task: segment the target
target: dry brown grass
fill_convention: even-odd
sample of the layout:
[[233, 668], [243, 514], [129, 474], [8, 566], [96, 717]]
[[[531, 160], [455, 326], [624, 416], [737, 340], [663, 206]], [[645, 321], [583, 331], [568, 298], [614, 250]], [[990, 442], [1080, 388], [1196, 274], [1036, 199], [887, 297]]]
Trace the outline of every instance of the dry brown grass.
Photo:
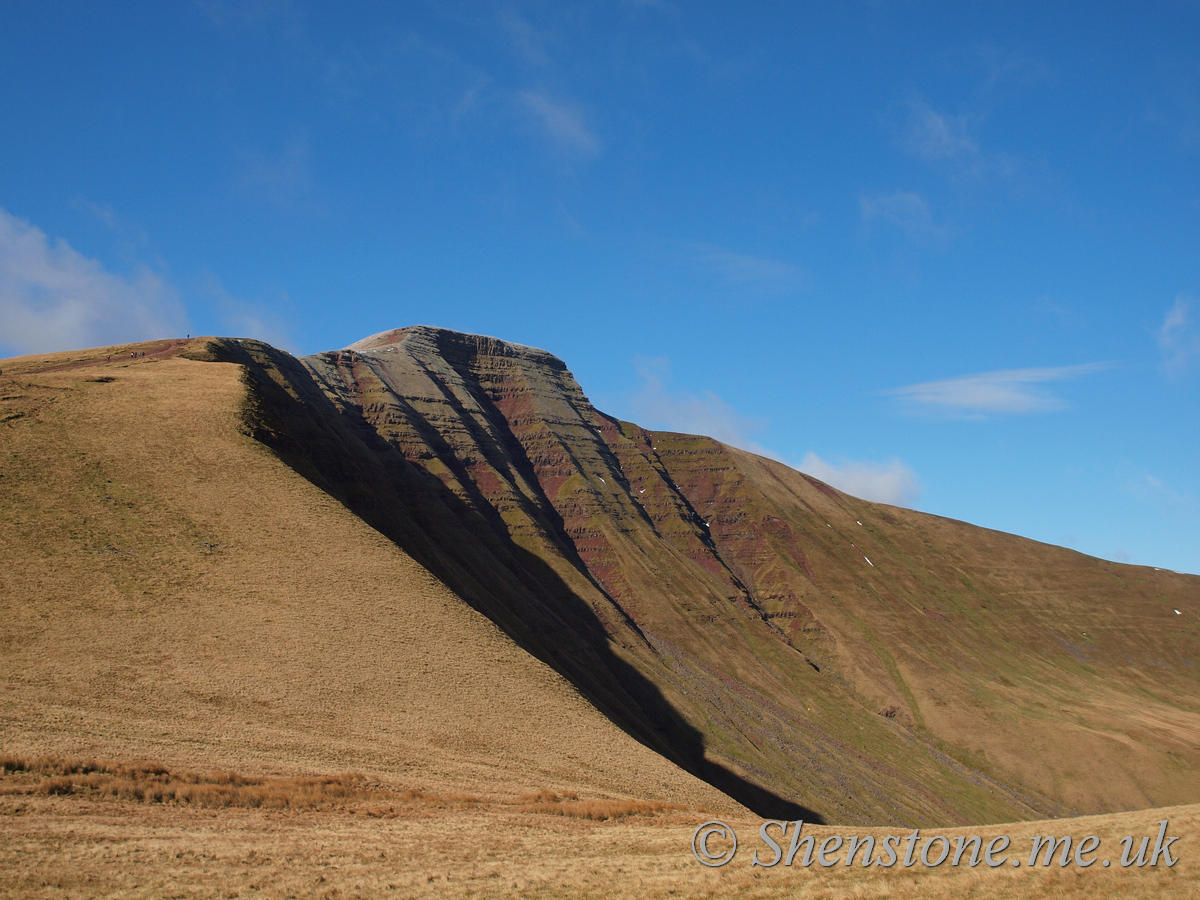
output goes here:
[[176, 772], [156, 763], [127, 763], [109, 760], [78, 759], [44, 756], [31, 759], [7, 756], [0, 759], [0, 769], [5, 773], [25, 773], [42, 777], [25, 784], [3, 785], [3, 793], [33, 793], [56, 796], [77, 795], [90, 799], [109, 798], [145, 803], [163, 803], [209, 808], [306, 809], [342, 805], [355, 801], [393, 798], [395, 794], [370, 785], [361, 773], [314, 777], [299, 776], [283, 777], [248, 776], [232, 771]]
[[582, 798], [574, 791], [559, 793], [546, 788], [511, 799], [487, 800], [475, 794], [431, 791], [413, 788], [395, 790], [370, 780], [362, 773], [343, 773], [338, 775], [274, 777], [246, 775], [233, 771], [174, 771], [158, 763], [71, 758], [46, 755], [32, 758], [0, 755], [0, 796], [71, 796], [84, 800], [113, 800], [214, 809], [240, 808], [282, 810], [345, 808], [373, 818], [395, 818], [415, 808], [441, 810], [488, 809], [510, 808], [532, 813], [602, 821], [638, 816], [654, 816], [687, 810], [678, 804], [632, 799]]
[[[1179, 862], [1172, 868], [1069, 867], [925, 868], [800, 867], [750, 868], [759, 820], [729, 818], [739, 837], [739, 855], [724, 869], [705, 869], [693, 859], [689, 846], [694, 829], [708, 817], [685, 811], [603, 820], [567, 817], [533, 808], [551, 800], [463, 805], [445, 796], [416, 791], [407, 802], [363, 801], [305, 809], [211, 808], [74, 795], [0, 795], [0, 895], [18, 898], [308, 897], [498, 898], [553, 900], [641, 900], [645, 898], [834, 898], [916, 900], [1094, 898], [1154, 899], [1200, 897], [1200, 869], [1194, 864], [1200, 840], [1200, 807], [1192, 806], [1045, 822], [925, 831], [921, 835], [1010, 835], [1017, 855], [1026, 859], [1033, 834], [1099, 835], [1107, 856], [1125, 834], [1154, 834], [1159, 819], [1168, 818]], [[820, 842], [830, 835], [885, 835], [896, 830], [805, 826]], [[559, 793], [559, 804], [575, 803]]]
[[610, 798], [631, 797], [735, 811], [738, 805], [624, 734], [550, 668], [532, 657], [400, 550], [241, 431], [245, 389], [238, 366], [165, 357], [149, 344], [146, 357], [130, 358], [128, 348], [4, 361], [0, 390], [0, 748], [12, 755], [158, 761], [172, 772], [224, 769], [260, 779], [357, 770], [381, 784], [418, 788], [431, 796], [472, 795], [499, 801], [542, 788]]
[[661, 802], [637, 800], [582, 799], [574, 792], [566, 792], [562, 795], [544, 789], [533, 794], [521, 795], [516, 801], [532, 812], [601, 821], [624, 818], [631, 816], [649, 816], [685, 810], [685, 806]]
[[[984, 867], [892, 868], [750, 867], [754, 851], [769, 860], [773, 854], [757, 839], [758, 820], [728, 818], [739, 835], [739, 856], [717, 871], [700, 866], [691, 855], [690, 840], [696, 825], [710, 817], [666, 803], [585, 799], [574, 792], [543, 789], [498, 802], [465, 793], [389, 788], [357, 774], [279, 778], [177, 771], [149, 762], [7, 756], [0, 761], [0, 895], [16, 897], [274, 897], [543, 898], [547, 900], [632, 900], [645, 897], [747, 898], [1015, 898], [1152, 898], [1200, 896], [1200, 868], [1193, 864], [1200, 833], [1200, 807], [1188, 806], [1103, 816], [969, 828], [923, 830], [922, 836], [1007, 835], [1013, 840], [1007, 855], [1026, 861], [1032, 835], [1097, 835], [1103, 841], [1098, 856], [1119, 858], [1121, 836], [1155, 834], [1159, 819], [1168, 819], [1178, 862], [1171, 868]], [[896, 834], [896, 829], [804, 826], [819, 843], [831, 836]]]

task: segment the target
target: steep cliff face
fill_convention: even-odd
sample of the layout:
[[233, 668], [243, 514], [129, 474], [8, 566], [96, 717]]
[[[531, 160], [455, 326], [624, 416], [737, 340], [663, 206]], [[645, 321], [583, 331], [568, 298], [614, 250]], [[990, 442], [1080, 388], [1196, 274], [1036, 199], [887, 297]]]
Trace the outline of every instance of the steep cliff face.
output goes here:
[[[695, 436], [651, 432], [595, 411], [563, 363], [544, 351], [478, 336], [418, 326], [382, 333], [345, 349], [296, 360], [263, 345], [213, 343], [212, 357], [242, 362], [257, 400], [246, 413], [250, 427], [288, 462], [390, 537], [533, 653], [554, 666], [627, 732], [765, 815], [803, 814], [839, 821], [883, 824], [1000, 821], [1071, 811], [1097, 811], [1200, 799], [1200, 715], [1195, 608], [1199, 579], [1113, 564], [959, 523], [857, 500], [777, 463]], [[1171, 613], [1187, 604], [1191, 619]]]

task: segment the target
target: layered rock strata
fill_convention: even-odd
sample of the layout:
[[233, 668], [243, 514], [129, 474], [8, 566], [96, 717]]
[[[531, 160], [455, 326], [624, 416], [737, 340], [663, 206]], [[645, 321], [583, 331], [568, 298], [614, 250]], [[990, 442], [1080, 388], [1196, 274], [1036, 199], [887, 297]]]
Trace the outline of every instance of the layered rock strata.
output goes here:
[[[1197, 578], [1114, 564], [935, 517], [858, 500], [779, 464], [702, 437], [650, 431], [596, 411], [562, 361], [543, 351], [484, 337], [419, 326], [390, 331], [302, 361], [255, 342], [211, 341], [202, 357], [242, 363], [250, 390], [246, 428], [293, 466], [398, 544], [532, 653], [553, 666], [629, 734], [764, 815], [881, 824], [995, 821], [1200, 800], [1200, 705], [1196, 669], [1198, 641], [1168, 610], [1195, 600]], [[1183, 796], [1175, 772], [1191, 773]]]

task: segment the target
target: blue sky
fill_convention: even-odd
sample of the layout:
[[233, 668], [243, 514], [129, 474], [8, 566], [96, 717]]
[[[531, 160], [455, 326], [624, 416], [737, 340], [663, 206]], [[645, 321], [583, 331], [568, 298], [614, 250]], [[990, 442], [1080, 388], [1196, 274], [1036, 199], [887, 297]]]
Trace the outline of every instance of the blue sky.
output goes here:
[[881, 2], [831, 4], [634, 2], [321, 4], [275, 0], [105, 4], [48, 2], [0, 6], [0, 356], [201, 332], [259, 337], [301, 354], [332, 349], [393, 326], [428, 323], [544, 347], [564, 359], [599, 408], [650, 427], [701, 432], [783, 459], [852, 492], [1121, 560], [1200, 574], [1200, 3], [1016, 4]]

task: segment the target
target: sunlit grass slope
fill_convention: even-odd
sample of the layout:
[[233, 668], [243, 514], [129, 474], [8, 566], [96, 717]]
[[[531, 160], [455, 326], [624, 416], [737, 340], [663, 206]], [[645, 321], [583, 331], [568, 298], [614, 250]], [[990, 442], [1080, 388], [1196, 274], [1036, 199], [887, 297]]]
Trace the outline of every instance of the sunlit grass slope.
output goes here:
[[4, 361], [0, 378], [0, 749], [9, 754], [88, 755], [204, 768], [228, 766], [250, 774], [361, 771], [395, 785], [497, 796], [548, 788], [590, 796], [665, 801], [729, 810], [737, 805], [627, 736], [587, 703], [567, 681], [522, 650], [402, 551], [243, 432], [246, 388], [239, 366], [182, 359], [183, 342], [160, 343]]

